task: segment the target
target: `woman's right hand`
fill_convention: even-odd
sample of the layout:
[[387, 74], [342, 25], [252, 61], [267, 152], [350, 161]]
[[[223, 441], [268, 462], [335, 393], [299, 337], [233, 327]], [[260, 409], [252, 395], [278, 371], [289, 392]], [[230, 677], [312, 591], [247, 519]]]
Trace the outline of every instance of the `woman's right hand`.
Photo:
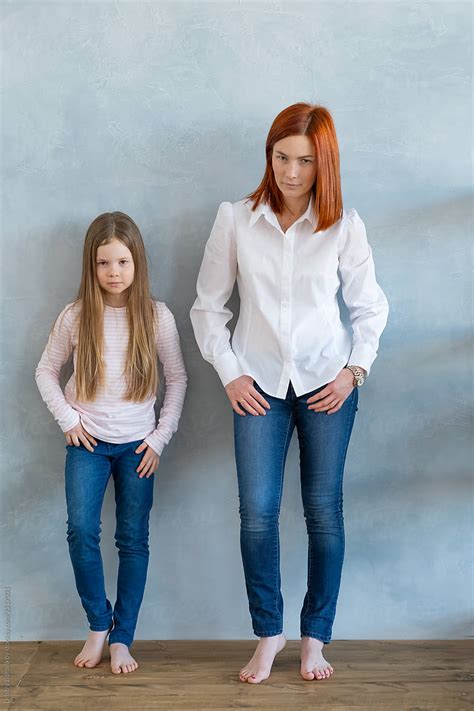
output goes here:
[[254, 382], [253, 378], [247, 375], [243, 375], [233, 380], [225, 386], [225, 390], [235, 412], [242, 416], [246, 415], [246, 411], [255, 416], [262, 415], [266, 415], [265, 408], [270, 410], [270, 405], [262, 395], [258, 392], [254, 386]]
[[93, 436], [88, 433], [83, 427], [81, 423], [77, 425], [64, 433], [66, 440], [69, 445], [73, 445], [79, 447], [81, 443], [85, 446], [88, 451], [92, 452], [94, 451], [92, 445], [97, 446], [97, 443]]

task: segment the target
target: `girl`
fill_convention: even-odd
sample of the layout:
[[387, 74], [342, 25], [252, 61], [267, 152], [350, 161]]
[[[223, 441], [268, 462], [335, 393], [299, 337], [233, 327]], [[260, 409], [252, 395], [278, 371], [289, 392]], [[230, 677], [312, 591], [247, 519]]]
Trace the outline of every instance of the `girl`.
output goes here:
[[[148, 541], [149, 514], [152, 506], [154, 474], [159, 465], [161, 453], [177, 428], [183, 405], [187, 379], [174, 317], [164, 303], [152, 300], [150, 295], [145, 248], [138, 228], [131, 218], [119, 211], [98, 216], [88, 228], [84, 243], [82, 278], [77, 299], [66, 306], [56, 320], [36, 371], [36, 381], [43, 399], [64, 433], [67, 443], [65, 482], [68, 518], [67, 536], [77, 589], [87, 616], [90, 629], [86, 643], [74, 662], [76, 666], [91, 668], [99, 664], [107, 635], [110, 649], [112, 673], [133, 672], [138, 666], [130, 651], [145, 586], [149, 554]], [[114, 479], [116, 508], [115, 542], [119, 552], [117, 599], [113, 609], [106, 596], [100, 546], [100, 516], [105, 491], [110, 475]], [[162, 362], [166, 391], [157, 427], [154, 406], [159, 378], [157, 358]], [[74, 372], [63, 393], [59, 384], [60, 369], [73, 352]]]
[[[274, 120], [266, 141], [266, 170], [260, 186], [244, 201], [222, 203], [206, 247], [197, 285], [197, 298], [190, 313], [195, 335], [203, 357], [215, 366], [234, 411], [234, 439], [240, 501], [242, 559], [254, 632], [260, 639], [255, 654], [239, 674], [242, 681], [257, 684], [269, 676], [274, 658], [286, 643], [283, 633], [283, 603], [280, 586], [278, 521], [285, 463], [293, 429], [297, 429], [300, 451], [301, 486], [308, 537], [308, 586], [301, 612], [301, 676], [307, 680], [328, 678], [334, 671], [321, 652], [331, 638], [344, 554], [342, 502], [343, 468], [358, 402], [358, 392], [376, 356], [380, 336], [386, 324], [388, 309], [386, 297], [376, 281], [373, 260], [362, 219], [354, 209], [343, 211], [336, 132], [329, 112], [321, 106], [298, 103], [283, 110]], [[233, 315], [225, 305], [237, 279], [241, 309], [231, 345], [226, 324]], [[336, 292], [340, 289], [351, 314], [352, 334], [341, 322]]]

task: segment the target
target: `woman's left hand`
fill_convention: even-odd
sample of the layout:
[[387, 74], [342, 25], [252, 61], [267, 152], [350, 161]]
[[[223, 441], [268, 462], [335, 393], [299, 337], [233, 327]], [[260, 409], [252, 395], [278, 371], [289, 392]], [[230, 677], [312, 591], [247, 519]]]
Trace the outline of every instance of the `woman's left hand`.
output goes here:
[[322, 390], [311, 397], [307, 400], [308, 408], [318, 412], [327, 412], [327, 414], [332, 414], [338, 411], [341, 407], [354, 388], [353, 384], [354, 380], [354, 376], [350, 369], [343, 368], [334, 380], [329, 383]]
[[139, 478], [147, 477], [148, 479], [157, 469], [160, 462], [160, 456], [145, 442], [143, 442], [134, 452], [138, 454], [146, 450], [136, 471], [139, 473]]

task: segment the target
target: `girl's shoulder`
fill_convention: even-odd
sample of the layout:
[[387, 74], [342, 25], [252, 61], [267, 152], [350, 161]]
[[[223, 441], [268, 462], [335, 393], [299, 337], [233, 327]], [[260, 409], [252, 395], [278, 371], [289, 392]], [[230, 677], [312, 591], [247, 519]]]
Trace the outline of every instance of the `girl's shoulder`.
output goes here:
[[155, 317], [159, 324], [165, 323], [174, 322], [174, 317], [171, 311], [168, 306], [164, 302], [153, 299], [152, 302], [154, 307]]
[[152, 302], [154, 307], [155, 312], [159, 314], [164, 313], [170, 311], [165, 302], [160, 301], [152, 298]]
[[79, 300], [77, 300], [67, 304], [60, 312], [56, 318], [53, 326], [62, 330], [63, 328], [70, 330], [77, 325], [81, 310], [81, 304]]

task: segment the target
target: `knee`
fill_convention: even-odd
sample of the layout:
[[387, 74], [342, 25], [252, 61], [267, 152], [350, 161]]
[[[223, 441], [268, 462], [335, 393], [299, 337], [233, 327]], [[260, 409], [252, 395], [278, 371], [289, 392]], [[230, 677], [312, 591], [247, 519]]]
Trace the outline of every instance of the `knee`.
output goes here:
[[279, 517], [279, 510], [266, 506], [255, 504], [251, 505], [242, 503], [239, 510], [241, 523], [241, 530], [256, 533], [263, 533], [274, 529], [278, 527]]
[[67, 541], [70, 547], [79, 550], [86, 550], [99, 545], [100, 541], [100, 524], [92, 523], [83, 517], [73, 518], [69, 518], [67, 524]]
[[136, 522], [128, 524], [124, 523], [117, 526], [115, 534], [115, 544], [121, 554], [133, 553], [134, 554], [140, 554], [145, 556], [149, 556], [149, 534], [148, 521], [144, 522]]
[[318, 497], [304, 504], [304, 514], [308, 533], [319, 533], [339, 531], [343, 526], [343, 502], [342, 497]]

